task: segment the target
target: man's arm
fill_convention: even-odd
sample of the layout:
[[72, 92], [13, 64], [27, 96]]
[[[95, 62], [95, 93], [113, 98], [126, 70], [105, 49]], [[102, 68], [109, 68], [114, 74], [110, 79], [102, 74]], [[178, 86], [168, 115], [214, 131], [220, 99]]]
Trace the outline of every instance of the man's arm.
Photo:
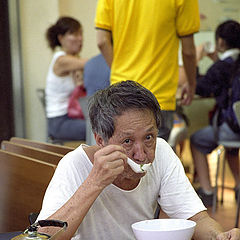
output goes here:
[[101, 29], [97, 29], [97, 45], [104, 57], [106, 61], [110, 68], [113, 60], [113, 48], [112, 37], [112, 33], [109, 31]]
[[[47, 219], [55, 219], [67, 222], [69, 227], [59, 236], [58, 240], [70, 240], [75, 233], [94, 202], [103, 190], [103, 189], [114, 181], [119, 174], [123, 172], [124, 168], [124, 163], [127, 158], [122, 147], [117, 145], [109, 145], [103, 148], [102, 148], [95, 153], [93, 167], [88, 177], [77, 190], [71, 198], [60, 208]], [[58, 229], [51, 227], [46, 227], [42, 228], [39, 228], [38, 232], [47, 234], [51, 236], [56, 233]]]
[[189, 35], [181, 38], [183, 64], [187, 78], [187, 82], [184, 85], [182, 89], [182, 97], [181, 95], [182, 101], [180, 102], [184, 105], [190, 105], [195, 93], [196, 81], [196, 51], [194, 43], [193, 35]]
[[220, 224], [210, 217], [206, 211], [204, 211], [197, 214], [190, 218], [190, 220], [192, 220], [196, 222], [197, 223], [194, 234], [193, 239], [196, 240], [239, 240], [240, 238], [240, 229], [235, 228], [227, 232], [224, 232], [223, 229]]

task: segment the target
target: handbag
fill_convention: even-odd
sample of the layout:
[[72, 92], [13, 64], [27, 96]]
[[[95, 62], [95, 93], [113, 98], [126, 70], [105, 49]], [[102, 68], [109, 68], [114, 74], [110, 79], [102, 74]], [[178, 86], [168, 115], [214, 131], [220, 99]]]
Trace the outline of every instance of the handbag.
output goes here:
[[76, 86], [74, 90], [71, 94], [69, 99], [68, 108], [68, 117], [73, 118], [80, 119], [84, 119], [84, 114], [83, 114], [81, 106], [79, 102], [79, 98], [86, 96], [86, 91], [83, 85], [79, 85], [81, 86]]

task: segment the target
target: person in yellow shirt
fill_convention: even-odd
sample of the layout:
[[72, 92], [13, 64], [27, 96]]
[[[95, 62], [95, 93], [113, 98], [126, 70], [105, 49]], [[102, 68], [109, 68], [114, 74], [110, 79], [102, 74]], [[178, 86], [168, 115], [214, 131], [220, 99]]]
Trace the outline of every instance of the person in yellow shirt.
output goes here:
[[139, 83], [151, 91], [156, 97], [161, 107], [164, 120], [159, 131], [159, 136], [167, 140], [173, 123], [173, 113], [175, 109], [176, 102], [175, 98], [178, 82], [178, 47], [180, 38], [182, 45], [182, 52], [183, 60], [187, 75], [189, 80], [184, 86], [181, 94], [182, 104], [187, 105], [191, 103], [195, 90], [196, 64], [195, 47], [194, 45], [193, 34], [199, 30], [200, 20], [199, 16], [198, 1], [194, 0], [159, 1], [157, 0], [123, 0], [119, 1], [113, 0], [99, 0], [96, 13], [95, 24], [97, 31], [97, 43], [99, 48], [111, 69], [111, 84], [125, 80], [133, 80]]

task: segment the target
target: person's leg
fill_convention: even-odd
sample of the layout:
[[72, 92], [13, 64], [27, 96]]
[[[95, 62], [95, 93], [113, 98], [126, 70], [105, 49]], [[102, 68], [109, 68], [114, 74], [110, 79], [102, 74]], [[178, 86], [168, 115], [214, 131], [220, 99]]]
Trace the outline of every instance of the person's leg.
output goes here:
[[193, 159], [194, 163], [194, 167], [195, 167], [200, 185], [205, 192], [212, 192], [213, 190], [211, 184], [209, 172], [209, 167], [206, 154], [201, 153], [191, 142], [190, 145], [190, 146]]
[[158, 130], [158, 137], [160, 137], [166, 140], [167, 142], [172, 128], [173, 126], [173, 117], [174, 111], [163, 111], [162, 109], [161, 114], [162, 112], [161, 126]]
[[196, 191], [206, 207], [208, 207], [212, 206], [213, 200], [213, 187], [212, 189], [209, 173], [209, 168], [207, 158], [207, 154], [213, 152], [211, 151], [217, 147], [217, 145], [215, 137], [214, 130], [211, 125], [207, 127], [198, 131], [191, 136], [190, 141], [190, 146], [192, 154], [194, 165], [200, 185], [200, 187]]
[[215, 138], [215, 134], [214, 130], [212, 126], [208, 126], [194, 133], [190, 138], [190, 146], [192, 154], [194, 166], [196, 170], [199, 182], [201, 187], [208, 192], [212, 190], [209, 173], [209, 168], [207, 158], [207, 154], [211, 153], [217, 146], [217, 142]]
[[233, 152], [226, 151], [226, 157], [228, 161], [229, 166], [234, 178], [235, 184], [235, 188], [239, 187], [240, 185], [239, 167], [239, 157], [238, 153], [236, 154], [231, 153]]
[[178, 144], [179, 146], [179, 153], [178, 153], [180, 160], [182, 157], [183, 152], [185, 145], [185, 139], [181, 140]]

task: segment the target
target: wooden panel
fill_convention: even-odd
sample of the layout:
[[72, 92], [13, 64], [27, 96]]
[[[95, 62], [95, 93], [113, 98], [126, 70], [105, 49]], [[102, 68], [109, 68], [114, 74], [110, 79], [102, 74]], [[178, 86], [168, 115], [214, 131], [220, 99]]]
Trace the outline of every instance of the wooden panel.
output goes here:
[[2, 149], [8, 151], [8, 152], [12, 152], [17, 154], [29, 157], [46, 162], [56, 165], [57, 165], [64, 155], [52, 152], [51, 152], [37, 148], [31, 147], [26, 145], [18, 144], [14, 142], [6, 141], [2, 141], [1, 146]]
[[55, 165], [19, 155], [2, 150], [0, 150], [0, 185], [1, 183], [0, 192], [0, 232], [16, 231], [23, 230], [29, 225], [28, 218], [29, 213], [34, 212], [38, 212], [40, 211], [45, 191], [55, 171]]
[[57, 153], [62, 154], [64, 155], [73, 150], [74, 150], [74, 148], [66, 146], [63, 146], [46, 143], [32, 140], [21, 138], [13, 137], [9, 140], [12, 142], [18, 143], [24, 145], [26, 145], [41, 149], [48, 151]]

